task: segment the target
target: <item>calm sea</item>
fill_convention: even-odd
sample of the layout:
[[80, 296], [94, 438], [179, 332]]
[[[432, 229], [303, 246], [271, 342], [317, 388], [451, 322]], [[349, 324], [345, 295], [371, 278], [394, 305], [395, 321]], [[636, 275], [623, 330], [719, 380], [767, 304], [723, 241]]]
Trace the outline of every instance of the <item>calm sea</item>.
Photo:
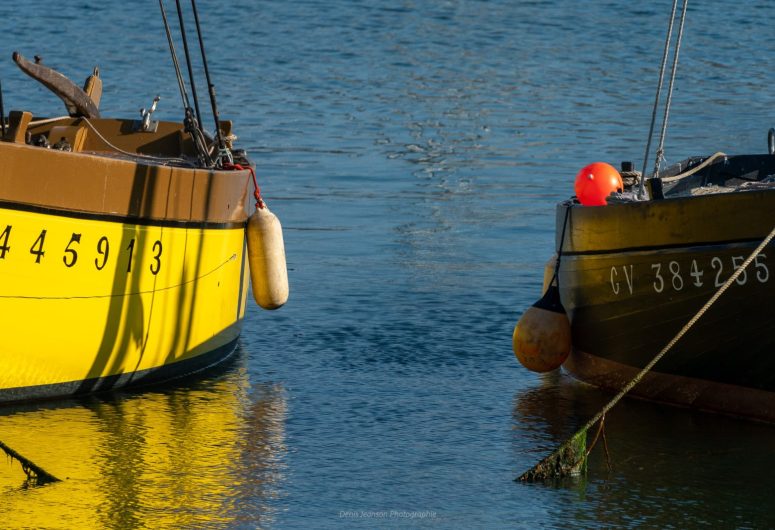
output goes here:
[[[221, 371], [167, 388], [0, 410], [0, 439], [67, 481], [56, 485], [25, 490], [19, 464], [0, 465], [0, 525], [15, 528], [132, 528], [441, 527], [445, 528], [688, 527], [772, 527], [775, 523], [775, 428], [630, 400], [617, 406], [606, 421], [611, 470], [599, 449], [593, 453], [588, 477], [551, 486], [517, 484], [512, 479], [541, 459], [607, 401], [608, 395], [559, 373], [540, 376], [522, 369], [511, 352], [511, 332], [521, 312], [539, 296], [543, 265], [552, 253], [555, 202], [570, 197], [576, 170], [590, 162], [631, 160], [641, 166], [671, 1], [557, 1], [198, 1], [222, 118], [233, 119], [239, 140], [255, 161], [264, 195], [284, 224], [291, 288], [290, 303], [276, 313], [249, 307], [238, 358]], [[0, 70], [6, 110], [29, 108], [39, 115], [62, 115], [62, 104], [11, 64], [12, 50], [38, 56], [79, 83], [99, 64], [104, 82], [103, 114], [134, 117], [160, 93], [159, 118], [181, 120], [181, 106], [156, 1], [79, 0], [0, 3]], [[775, 126], [774, 2], [708, 0], [690, 5], [666, 145], [668, 162], [699, 154], [765, 152], [767, 128]]]

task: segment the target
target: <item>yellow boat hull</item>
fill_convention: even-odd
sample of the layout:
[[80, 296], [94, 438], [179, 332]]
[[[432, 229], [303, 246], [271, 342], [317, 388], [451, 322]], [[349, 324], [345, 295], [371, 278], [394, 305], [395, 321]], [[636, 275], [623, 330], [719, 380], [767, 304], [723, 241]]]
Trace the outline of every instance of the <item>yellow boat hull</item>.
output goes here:
[[234, 146], [231, 121], [217, 119], [215, 136], [209, 136], [191, 119], [183, 123], [151, 120], [152, 107], [140, 120], [106, 118], [99, 113], [102, 82], [96, 68], [82, 89], [51, 68], [13, 53], [13, 60], [24, 72], [45, 85], [64, 101], [69, 115], [54, 118], [36, 116], [29, 110], [14, 110], [0, 117], [0, 345], [0, 402], [73, 395], [169, 379], [197, 371], [222, 361], [235, 350], [244, 314], [249, 277], [245, 224], [261, 200], [254, 171], [245, 151]]
[[229, 356], [235, 348], [245, 310], [248, 282], [244, 226], [239, 223], [208, 224], [136, 220], [136, 224], [107, 216], [41, 211], [35, 208], [12, 206], [0, 209], [0, 313], [5, 331], [0, 352], [0, 402], [85, 393], [176, 377], [210, 366]]

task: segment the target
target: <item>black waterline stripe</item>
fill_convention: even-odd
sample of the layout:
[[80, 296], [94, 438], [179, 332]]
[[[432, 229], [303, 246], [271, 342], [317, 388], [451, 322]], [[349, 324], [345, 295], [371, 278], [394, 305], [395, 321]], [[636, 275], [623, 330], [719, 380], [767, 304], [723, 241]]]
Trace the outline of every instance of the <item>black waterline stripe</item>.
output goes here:
[[19, 203], [0, 200], [0, 209], [4, 209], [44, 214], [48, 215], [78, 219], [92, 220], [134, 225], [199, 229], [233, 229], [245, 227], [246, 221], [219, 222], [203, 221], [186, 221], [167, 219], [152, 219], [129, 215], [125, 215], [101, 213], [74, 211], [29, 204]]
[[84, 380], [50, 384], [28, 387], [17, 387], [0, 390], [0, 403], [8, 402], [77, 396], [94, 392], [102, 392], [114, 390], [121, 388], [128, 388], [162, 383], [191, 375], [214, 367], [230, 358], [237, 351], [238, 337], [227, 343], [192, 358], [135, 372], [129, 372]]

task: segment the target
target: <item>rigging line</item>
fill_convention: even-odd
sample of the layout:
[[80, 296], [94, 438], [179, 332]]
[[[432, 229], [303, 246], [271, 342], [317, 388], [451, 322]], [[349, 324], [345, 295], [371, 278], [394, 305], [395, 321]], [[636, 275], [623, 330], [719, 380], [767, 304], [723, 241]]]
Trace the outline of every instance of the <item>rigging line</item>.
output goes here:
[[228, 259], [211, 270], [197, 277], [175, 285], [155, 289], [125, 293], [101, 295], [62, 296], [42, 296], [20, 295], [0, 295], [0, 299], [14, 299], [37, 300], [60, 300], [117, 298], [147, 294], [152, 294], [175, 289], [185, 286], [198, 281], [216, 272], [231, 262], [236, 260], [236, 254], [232, 254]]
[[638, 192], [638, 198], [644, 198], [644, 184], [648, 160], [653, 134], [660, 97], [663, 84], [665, 69], [669, 52], [678, 0], [674, 0], [668, 26], [667, 34], [659, 74], [659, 79], [652, 114], [645, 152]]
[[557, 258], [555, 263], [553, 275], [548, 285], [550, 286], [554, 283], [556, 279], [557, 285], [559, 288], [559, 275], [560, 263], [563, 251], [563, 247], [567, 225], [571, 209], [571, 205], [567, 205], [565, 213], [559, 247], [557, 254]]
[[664, 154], [664, 145], [673, 90], [683, 32], [686, 15], [688, 0], [684, 0], [674, 55], [671, 75], [666, 102], [659, 145], [657, 151], [653, 176], [657, 177], [661, 160]]
[[18, 461], [21, 465], [24, 472], [27, 476], [32, 485], [41, 486], [50, 483], [62, 481], [20, 454], [1, 441], [0, 442], [0, 447], [10, 458]]
[[600, 419], [627, 393], [654, 367], [657, 363], [689, 330], [707, 311], [718, 299], [737, 279], [754, 260], [775, 237], [775, 226], [764, 239], [724, 283], [701, 308], [662, 349], [654, 358], [650, 360], [633, 379], [627, 383], [611, 401], [603, 407], [599, 413], [582, 428], [587, 429]]
[[[175, 49], [165, 8], [164, 9], [163, 0], [159, 0], [160, 7], [167, 37], [175, 70], [184, 109], [184, 123], [185, 129], [190, 135], [198, 156], [201, 165], [207, 167], [211, 166], [210, 157], [206, 147], [206, 142], [203, 141], [203, 135], [199, 129], [199, 125], [193, 117], [191, 107]], [[190, 67], [189, 63], [189, 72], [191, 72]]]
[[178, 83], [184, 109], [189, 108], [190, 106], [187, 93], [180, 69], [179, 63], [175, 49], [166, 13], [163, 2], [163, 0], [159, 0], [159, 4], [169, 46]]
[[701, 170], [713, 163], [716, 159], [727, 156], [724, 152], [716, 152], [704, 161], [693, 168], [689, 170], [674, 176], [670, 177], [663, 177], [661, 180], [664, 182], [672, 182], [677, 181], [692, 175]]
[[197, 8], [195, 0], [191, 0], [192, 7], [202, 58], [204, 71], [208, 87], [208, 91], [212, 109], [213, 116], [215, 124], [215, 133], [219, 149], [222, 151], [225, 150], [225, 145], [222, 137], [215, 93], [215, 87], [211, 81], [202, 34]]
[[191, 136], [196, 148], [200, 165], [208, 168], [212, 166], [212, 161], [209, 150], [207, 147], [207, 141], [205, 136], [195, 117], [194, 117], [190, 108], [186, 109], [186, 116], [184, 121], [185, 129]]
[[176, 4], [185, 56], [186, 62], [193, 99], [196, 112], [196, 116], [199, 128], [201, 127], [203, 122], [202, 121], [194, 77], [192, 63], [189, 50], [182, 9], [180, 4], [180, 0], [176, 0]]

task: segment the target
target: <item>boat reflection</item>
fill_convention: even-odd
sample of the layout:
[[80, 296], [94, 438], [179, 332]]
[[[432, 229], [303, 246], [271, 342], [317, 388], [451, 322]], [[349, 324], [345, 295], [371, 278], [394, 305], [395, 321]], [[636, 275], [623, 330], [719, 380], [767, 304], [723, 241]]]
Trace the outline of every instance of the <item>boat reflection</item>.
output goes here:
[[[591, 452], [587, 475], [580, 477], [558, 480], [547, 485], [567, 490], [570, 494], [552, 498], [545, 510], [558, 527], [594, 526], [611, 527], [644, 526], [662, 528], [676, 526], [697, 526], [771, 527], [771, 492], [775, 486], [775, 477], [767, 472], [775, 455], [775, 429], [768, 425], [634, 399], [624, 399], [608, 414], [605, 428], [611, 467], [609, 471], [601, 442]], [[515, 477], [549, 454], [568, 438], [602, 407], [613, 396], [556, 371], [542, 377], [540, 386], [515, 395], [513, 410], [514, 430], [513, 443], [516, 464]]]
[[0, 509], [5, 527], [133, 528], [142, 527], [167, 528], [216, 527], [239, 525], [261, 526], [272, 523], [275, 513], [272, 501], [282, 495], [285, 478], [285, 433], [286, 399], [281, 385], [250, 383], [248, 376], [243, 353], [218, 374], [185, 382], [175, 387], [138, 393], [120, 393], [80, 400], [0, 409], [0, 440], [62, 480], [60, 483], [30, 489], [18, 462], [0, 466]]
[[606, 402], [607, 394], [589, 385], [577, 381], [560, 370], [556, 370], [540, 375], [540, 385], [527, 391], [518, 392], [514, 397], [514, 403], [512, 415], [515, 423], [515, 429], [522, 432], [523, 437], [542, 438], [547, 447], [553, 448], [556, 443], [571, 435]]

